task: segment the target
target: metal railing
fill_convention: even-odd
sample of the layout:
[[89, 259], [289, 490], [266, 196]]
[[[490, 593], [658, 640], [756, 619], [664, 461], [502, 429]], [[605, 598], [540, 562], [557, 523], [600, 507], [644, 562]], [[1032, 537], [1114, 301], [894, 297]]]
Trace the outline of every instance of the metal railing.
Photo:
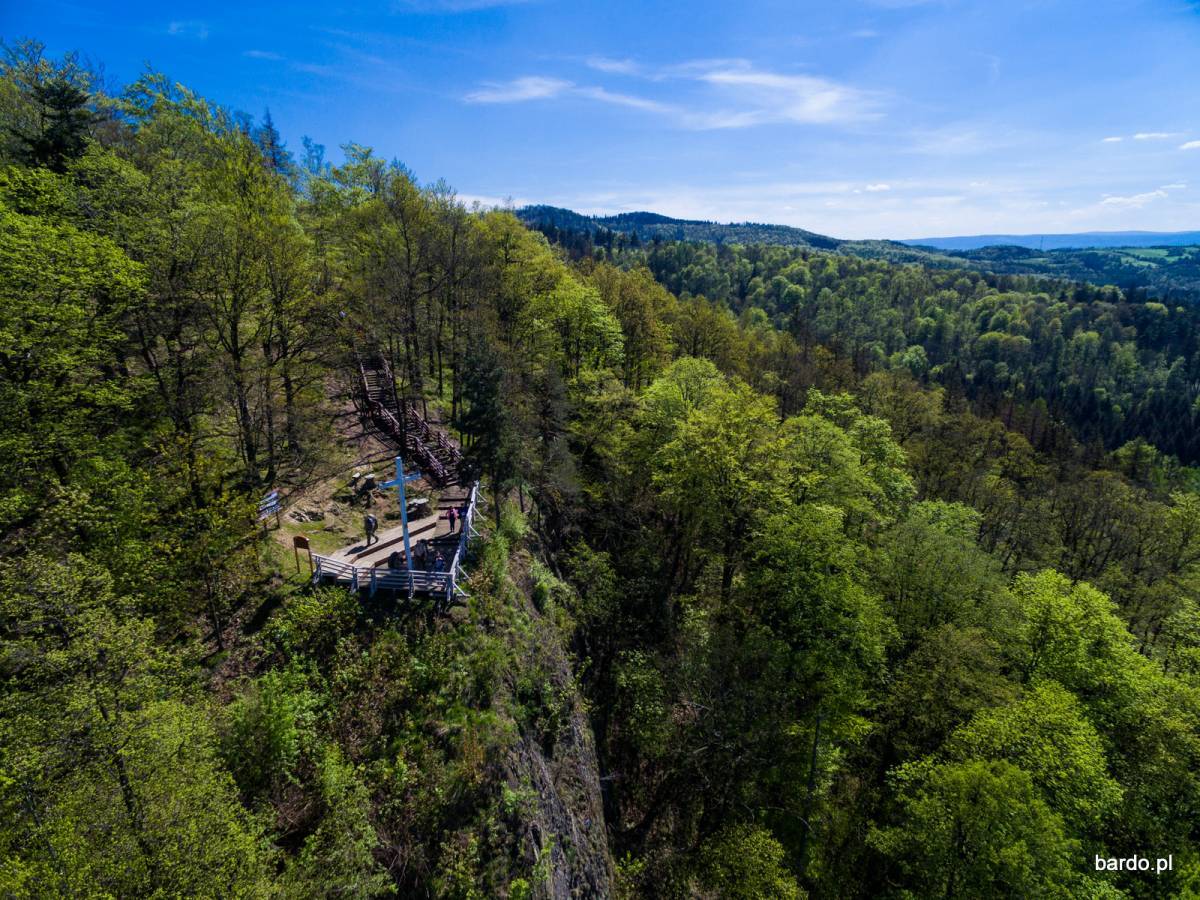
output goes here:
[[461, 521], [459, 541], [448, 568], [442, 572], [432, 572], [420, 570], [402, 570], [376, 566], [359, 566], [326, 556], [313, 554], [314, 568], [312, 578], [314, 585], [329, 580], [346, 585], [353, 591], [367, 590], [372, 597], [379, 589], [408, 594], [410, 598], [417, 594], [443, 595], [447, 606], [457, 593], [463, 593], [457, 583], [463, 575], [470, 539], [478, 534], [473, 527], [479, 498], [478, 483], [472, 485], [466, 508], [466, 512]]

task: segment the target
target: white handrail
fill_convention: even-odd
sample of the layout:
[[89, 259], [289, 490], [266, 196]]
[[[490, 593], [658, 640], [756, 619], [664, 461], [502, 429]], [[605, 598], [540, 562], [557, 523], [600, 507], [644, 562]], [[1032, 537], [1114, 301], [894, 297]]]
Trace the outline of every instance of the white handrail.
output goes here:
[[471, 488], [466, 510], [462, 522], [458, 544], [449, 566], [442, 572], [435, 572], [382, 569], [371, 566], [359, 566], [330, 557], [314, 554], [313, 584], [317, 584], [326, 579], [349, 583], [350, 589], [356, 591], [361, 587], [367, 587], [373, 596], [379, 589], [416, 591], [424, 593], [444, 593], [448, 604], [452, 600], [457, 588], [457, 578], [462, 575], [470, 538], [474, 530], [473, 523], [479, 497], [477, 482]]

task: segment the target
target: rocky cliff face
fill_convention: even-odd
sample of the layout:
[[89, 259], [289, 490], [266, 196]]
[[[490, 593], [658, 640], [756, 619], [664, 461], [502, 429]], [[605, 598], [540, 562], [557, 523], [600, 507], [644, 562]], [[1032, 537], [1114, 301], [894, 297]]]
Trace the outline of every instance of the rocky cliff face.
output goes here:
[[520, 737], [506, 758], [505, 771], [508, 790], [521, 799], [519, 825], [525, 862], [539, 875], [531, 884], [533, 896], [554, 898], [611, 897], [614, 891], [613, 865], [606, 834], [594, 737], [575, 684], [562, 630], [552, 620], [555, 611], [539, 608], [538, 595], [546, 593], [526, 567], [514, 567], [516, 594], [524, 600], [530, 629], [522, 639], [531, 665], [515, 679], [514, 695], [518, 708], [525, 710], [520, 723]]

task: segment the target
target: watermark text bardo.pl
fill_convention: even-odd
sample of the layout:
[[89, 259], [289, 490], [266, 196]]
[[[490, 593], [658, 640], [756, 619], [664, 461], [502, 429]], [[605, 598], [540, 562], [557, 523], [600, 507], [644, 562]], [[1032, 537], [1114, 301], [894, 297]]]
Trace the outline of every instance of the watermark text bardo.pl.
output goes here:
[[1156, 874], [1173, 871], [1173, 853], [1164, 858], [1157, 858], [1152, 862], [1151, 858], [1136, 855], [1126, 858], [1107, 858], [1095, 855], [1095, 871], [1124, 872], [1145, 872], [1152, 871]]

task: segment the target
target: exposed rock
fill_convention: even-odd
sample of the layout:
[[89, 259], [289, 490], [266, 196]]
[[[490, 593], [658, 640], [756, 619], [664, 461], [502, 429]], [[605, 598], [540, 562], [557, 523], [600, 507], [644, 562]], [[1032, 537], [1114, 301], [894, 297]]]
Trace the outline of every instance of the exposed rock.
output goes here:
[[325, 516], [325, 512], [319, 509], [307, 508], [296, 508], [289, 512], [288, 517], [297, 522], [311, 522], [324, 520]]
[[518, 579], [530, 613], [535, 619], [542, 665], [548, 668], [553, 687], [568, 702], [561, 723], [548, 738], [523, 727], [519, 741], [512, 747], [505, 766], [507, 782], [511, 790], [529, 789], [534, 797], [522, 821], [523, 849], [529, 866], [538, 865], [548, 875], [545, 882], [534, 886], [534, 895], [558, 900], [613, 896], [614, 883], [613, 865], [608, 843], [593, 735], [572, 675], [569, 657], [557, 629], [537, 613], [531, 600], [532, 588], [527, 579]]

